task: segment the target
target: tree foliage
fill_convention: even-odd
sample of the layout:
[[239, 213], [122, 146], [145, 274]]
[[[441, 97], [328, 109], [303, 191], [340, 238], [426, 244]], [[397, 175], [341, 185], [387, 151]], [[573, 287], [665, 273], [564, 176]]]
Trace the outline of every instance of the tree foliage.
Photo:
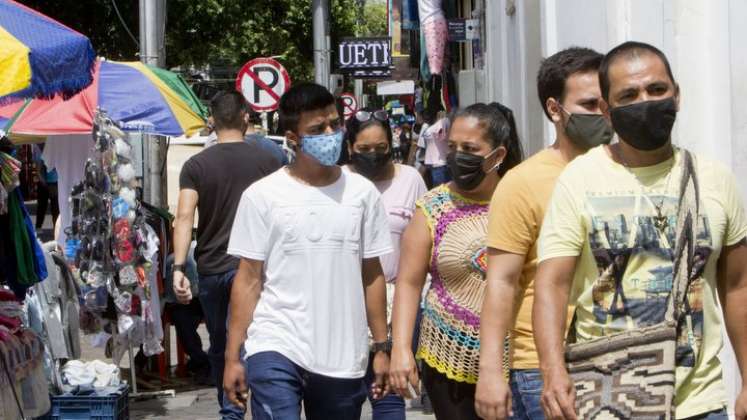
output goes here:
[[[311, 0], [167, 0], [166, 47], [166, 67], [214, 64], [238, 66], [252, 58], [262, 56], [276, 56], [288, 70], [293, 80], [313, 80], [313, 52]], [[137, 38], [139, 29], [138, 0], [20, 0], [21, 2], [90, 37], [99, 55], [118, 60], [136, 60], [138, 52], [137, 44], [130, 38], [116, 14], [115, 1], [126, 25]], [[356, 36], [356, 22], [361, 3], [357, 0], [330, 0], [330, 33], [332, 50], [340, 37]]]
[[387, 36], [388, 31], [387, 22], [387, 4], [383, 2], [367, 2], [362, 9], [362, 15], [357, 30], [357, 36]]

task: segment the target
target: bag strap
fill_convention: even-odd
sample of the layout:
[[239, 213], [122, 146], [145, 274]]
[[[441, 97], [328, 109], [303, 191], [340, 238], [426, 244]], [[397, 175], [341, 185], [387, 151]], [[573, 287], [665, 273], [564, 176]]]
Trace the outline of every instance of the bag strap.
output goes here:
[[689, 151], [682, 149], [683, 156], [682, 161], [682, 175], [680, 179], [678, 203], [677, 222], [675, 237], [675, 245], [673, 259], [673, 280], [672, 291], [669, 298], [665, 318], [669, 320], [677, 321], [683, 312], [693, 270], [695, 249], [697, 236], [697, 228], [700, 222], [700, 195], [698, 179], [695, 171], [694, 158]]
[[566, 335], [566, 339], [565, 341], [566, 345], [573, 344], [577, 342], [576, 328], [577, 316], [577, 309], [574, 309], [572, 319], [567, 331]]

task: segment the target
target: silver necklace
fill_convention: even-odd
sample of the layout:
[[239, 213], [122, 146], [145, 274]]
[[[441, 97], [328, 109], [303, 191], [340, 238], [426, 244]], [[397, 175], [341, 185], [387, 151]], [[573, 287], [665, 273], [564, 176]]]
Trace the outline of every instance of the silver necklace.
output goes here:
[[[650, 195], [643, 193], [643, 185], [638, 178], [622, 155], [618, 149], [615, 153], [626, 169], [641, 185], [641, 194], [645, 196], [652, 206], [654, 207], [656, 214], [653, 218], [654, 226], [662, 235], [665, 235], [667, 230], [670, 226], [669, 221], [669, 216], [663, 212], [663, 206], [666, 198], [666, 194], [669, 189], [672, 173], [674, 170], [674, 163], [670, 169], [665, 182], [665, 188], [660, 201], [658, 205], [653, 201]], [[673, 148], [672, 157], [674, 157], [675, 152]]]

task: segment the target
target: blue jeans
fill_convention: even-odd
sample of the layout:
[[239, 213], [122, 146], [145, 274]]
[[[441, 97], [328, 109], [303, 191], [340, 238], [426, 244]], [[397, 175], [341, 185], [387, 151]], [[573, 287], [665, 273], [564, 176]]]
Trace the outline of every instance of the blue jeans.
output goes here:
[[722, 409], [705, 413], [691, 417], [684, 420], [728, 420], [729, 418], [726, 407]]
[[448, 182], [451, 180], [451, 177], [447, 166], [432, 167], [431, 165], [430, 169], [432, 188]]
[[369, 359], [369, 364], [365, 379], [365, 385], [367, 390], [368, 398], [372, 408], [372, 420], [406, 420], [405, 412], [406, 408], [404, 399], [400, 396], [394, 393], [390, 393], [379, 399], [373, 399], [370, 393], [371, 386], [374, 381], [374, 376], [372, 364], [373, 360], [373, 354]]
[[512, 420], [543, 420], [544, 416], [541, 404], [541, 396], [543, 383], [540, 371], [537, 369], [512, 369], [510, 372], [510, 387], [512, 395], [512, 405], [513, 413]]
[[210, 342], [208, 353], [212, 374], [215, 381], [218, 393], [218, 400], [221, 406], [220, 413], [223, 419], [244, 419], [244, 410], [230, 403], [223, 395], [223, 375], [225, 364], [224, 358], [226, 345], [228, 309], [232, 283], [236, 270], [231, 270], [225, 273], [204, 276], [199, 274], [199, 290], [198, 295], [203, 311]]
[[294, 363], [280, 353], [271, 351], [257, 353], [245, 359], [244, 363], [247, 385], [251, 392], [251, 410], [253, 420], [299, 420], [301, 411], [301, 401], [303, 400], [305, 416], [307, 420], [324, 420], [328, 419], [345, 420], [360, 420], [362, 405], [366, 398], [367, 392], [363, 379], [332, 378], [307, 371]]

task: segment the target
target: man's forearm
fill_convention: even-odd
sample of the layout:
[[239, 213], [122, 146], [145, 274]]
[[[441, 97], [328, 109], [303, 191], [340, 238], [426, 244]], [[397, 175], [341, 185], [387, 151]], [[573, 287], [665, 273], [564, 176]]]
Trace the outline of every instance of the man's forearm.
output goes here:
[[542, 284], [535, 288], [532, 322], [535, 342], [540, 360], [540, 368], [544, 371], [565, 366], [564, 355], [564, 332], [567, 315], [568, 293], [567, 289], [553, 286], [549, 284]]
[[261, 289], [261, 272], [244, 267], [247, 262], [242, 260], [238, 271], [234, 279], [231, 292], [229, 310], [230, 318], [228, 328], [228, 335], [225, 353], [225, 361], [235, 361], [239, 359], [240, 349], [242, 344], [246, 339], [247, 330], [253, 318], [253, 313], [260, 297]]
[[488, 282], [482, 308], [480, 320], [480, 371], [500, 373], [504, 369], [502, 364], [504, 340], [511, 327], [516, 305], [516, 301], [520, 288], [511, 279], [500, 279], [493, 282]]
[[730, 289], [725, 294], [725, 300], [723, 307], [726, 329], [736, 356], [740, 371], [743, 378], [747, 376], [747, 305], [744, 303], [747, 302], [747, 279], [741, 281], [741, 285]]
[[174, 264], [184, 264], [188, 253], [192, 237], [192, 229], [194, 221], [194, 216], [190, 217], [177, 217], [174, 229]]
[[386, 288], [384, 276], [382, 274], [377, 276], [373, 281], [367, 283], [365, 290], [366, 310], [369, 328], [375, 342], [381, 342], [386, 341], [388, 337], [388, 333], [386, 311]]

